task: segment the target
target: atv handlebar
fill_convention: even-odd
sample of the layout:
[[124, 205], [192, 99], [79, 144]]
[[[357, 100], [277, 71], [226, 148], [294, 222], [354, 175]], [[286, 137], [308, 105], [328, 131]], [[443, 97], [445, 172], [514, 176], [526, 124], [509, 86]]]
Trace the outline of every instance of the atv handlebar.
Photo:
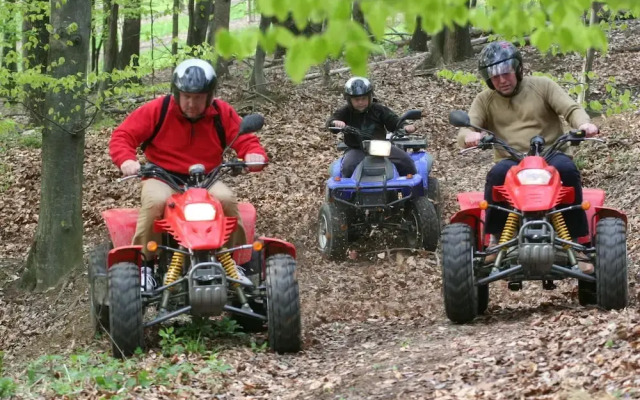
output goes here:
[[207, 174], [199, 173], [191, 173], [187, 182], [182, 179], [173, 175], [155, 164], [149, 163], [143, 165], [137, 174], [116, 179], [118, 183], [131, 179], [138, 178], [156, 178], [162, 181], [178, 192], [183, 192], [191, 187], [195, 187], [209, 189], [213, 184], [217, 180], [224, 174], [224, 171], [231, 171], [231, 176], [236, 176], [242, 173], [244, 169], [253, 166], [260, 166], [267, 165], [267, 162], [247, 162], [234, 158], [233, 160], [221, 164], [217, 167]]

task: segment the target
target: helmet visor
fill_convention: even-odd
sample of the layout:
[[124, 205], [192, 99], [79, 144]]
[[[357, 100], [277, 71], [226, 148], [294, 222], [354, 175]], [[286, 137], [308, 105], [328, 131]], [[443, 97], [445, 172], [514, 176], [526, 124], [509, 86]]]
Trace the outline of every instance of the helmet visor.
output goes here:
[[499, 75], [515, 72], [518, 65], [518, 60], [514, 59], [509, 59], [480, 69], [483, 80], [487, 80]]

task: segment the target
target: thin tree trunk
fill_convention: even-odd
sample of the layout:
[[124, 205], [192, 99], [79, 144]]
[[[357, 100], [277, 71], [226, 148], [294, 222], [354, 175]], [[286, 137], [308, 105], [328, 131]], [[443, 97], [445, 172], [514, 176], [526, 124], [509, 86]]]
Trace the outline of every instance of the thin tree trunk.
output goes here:
[[[592, 70], [593, 65], [593, 61], [595, 53], [595, 49], [589, 48], [586, 55], [583, 65], [582, 72], [580, 79], [581, 88], [582, 88], [578, 95], [578, 104], [582, 104], [586, 99], [588, 97], [589, 89], [588, 85], [589, 83], [588, 73]], [[594, 25], [598, 23], [598, 13], [601, 7], [601, 3], [597, 2], [592, 3], [589, 25]]]
[[422, 69], [422, 70], [440, 67], [446, 64], [457, 61], [461, 61], [468, 57], [473, 56], [473, 49], [471, 43], [470, 35], [468, 26], [462, 27], [456, 26], [453, 32], [446, 27], [434, 36], [429, 43], [429, 52], [427, 56], [417, 69]]
[[213, 0], [196, 0], [194, 6], [193, 19], [194, 17], [193, 28], [193, 33], [192, 31], [190, 46], [197, 46], [201, 45], [205, 42], [209, 21], [209, 17], [213, 8]]
[[409, 48], [414, 51], [428, 51], [428, 35], [422, 29], [421, 25], [422, 21], [422, 17], [417, 17], [416, 23], [416, 27], [412, 36], [409, 44]]
[[195, 15], [194, 17], [195, 9], [195, 0], [189, 0], [188, 5], [188, 18], [187, 41], [187, 46], [192, 46], [194, 41], [195, 21]]
[[[32, 11], [23, 15], [23, 21], [22, 28], [23, 32], [22, 43], [31, 43], [30, 38], [35, 38], [35, 44], [31, 46], [22, 45], [22, 69], [27, 70], [33, 68], [39, 73], [45, 73], [48, 62], [48, 53], [47, 49], [49, 42], [49, 34], [45, 26], [49, 23], [49, 15], [40, 15]], [[28, 84], [24, 84], [24, 88], [26, 95], [25, 103], [27, 106], [31, 123], [43, 124], [42, 116], [44, 115], [45, 105], [44, 100], [45, 94], [42, 88], [35, 88]]]
[[[105, 19], [104, 24], [106, 31], [103, 37], [106, 37], [104, 48], [104, 72], [111, 73], [117, 65], [118, 45], [118, 21], [119, 5], [116, 1], [108, 0], [104, 0], [103, 7], [104, 5]], [[111, 84], [111, 78], [105, 78], [101, 83], [100, 90], [103, 91]]]
[[[259, 44], [256, 49], [254, 65], [250, 85], [256, 92], [264, 95], [268, 93], [266, 77], [264, 71], [264, 64], [266, 53]], [[271, 24], [272, 18], [262, 15], [259, 26], [260, 32], [265, 32]]]
[[[212, 47], [215, 47], [215, 35], [220, 29], [224, 29], [228, 30], [230, 25], [230, 16], [231, 0], [215, 0], [214, 7], [214, 14], [213, 23], [208, 42]], [[228, 61], [220, 57], [217, 59], [215, 69], [220, 78], [228, 73]]]
[[125, 14], [122, 31], [122, 45], [120, 54], [118, 58], [118, 65], [120, 69], [124, 69], [126, 66], [131, 65], [136, 68], [139, 64], [140, 48], [141, 14], [140, 0], [129, 0], [131, 1], [125, 10]]
[[[48, 116], [57, 122], [47, 123], [43, 134], [42, 155], [42, 174], [39, 219], [35, 237], [26, 262], [26, 270], [22, 277], [21, 285], [28, 289], [44, 290], [57, 284], [72, 271], [84, 271], [82, 239], [83, 239], [82, 196], [85, 131], [85, 97], [80, 92], [84, 86], [82, 77], [74, 90], [47, 91], [46, 104], [54, 112]], [[51, 68], [51, 75], [55, 80], [86, 73], [89, 52], [91, 21], [91, 3], [85, 0], [69, 0], [65, 2], [51, 0], [51, 24], [58, 37], [50, 36], [49, 58], [56, 60], [63, 58], [67, 61]], [[72, 33], [67, 33], [67, 29], [72, 23], [78, 26]]]
[[177, 56], [178, 51], [179, 29], [180, 2], [180, 0], [173, 0], [172, 27], [172, 55]]

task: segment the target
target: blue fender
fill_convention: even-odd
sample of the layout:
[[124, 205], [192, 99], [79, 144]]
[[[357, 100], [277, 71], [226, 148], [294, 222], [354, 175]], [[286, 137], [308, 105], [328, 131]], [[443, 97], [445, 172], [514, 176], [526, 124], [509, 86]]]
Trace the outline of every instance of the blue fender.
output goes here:
[[411, 157], [414, 161], [416, 168], [417, 172], [423, 177], [423, 186], [426, 190], [427, 186], [427, 179], [430, 173], [433, 163], [433, 158], [430, 154], [426, 152], [421, 151], [417, 152], [411, 153]]
[[329, 173], [332, 178], [337, 176], [341, 176], [341, 169], [342, 161], [342, 157], [338, 159], [334, 161], [333, 161], [329, 167]]

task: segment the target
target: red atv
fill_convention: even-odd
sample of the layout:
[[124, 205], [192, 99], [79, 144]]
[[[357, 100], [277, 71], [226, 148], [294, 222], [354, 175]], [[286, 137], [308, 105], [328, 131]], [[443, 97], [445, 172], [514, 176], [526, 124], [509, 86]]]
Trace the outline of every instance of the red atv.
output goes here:
[[[453, 111], [449, 118], [451, 124], [458, 127], [470, 127], [487, 133], [478, 146], [473, 148], [486, 149], [499, 146], [520, 162], [508, 171], [504, 184], [493, 188], [493, 200], [510, 204], [501, 209], [509, 213], [498, 244], [490, 245], [489, 235], [483, 235], [484, 212], [488, 207], [501, 208], [487, 203], [482, 192], [460, 193], [457, 198], [462, 210], [454, 214], [442, 234], [443, 289], [446, 314], [451, 321], [458, 323], [469, 322], [486, 311], [489, 299], [489, 282], [506, 279], [511, 290], [520, 290], [523, 280], [541, 280], [545, 290], [556, 288], [552, 281], [568, 278], [578, 278], [578, 297], [581, 305], [594, 304], [607, 310], [625, 308], [628, 300], [626, 234], [627, 217], [623, 212], [603, 206], [605, 196], [604, 191], [596, 189], [583, 189], [584, 202], [580, 205], [574, 205], [574, 188], [562, 186], [558, 171], [546, 162], [561, 146], [568, 143], [576, 144], [587, 139], [582, 131], [573, 131], [563, 135], [549, 148], [544, 149], [544, 139], [540, 136], [533, 137], [529, 154], [521, 154], [490, 132], [471, 124], [468, 115], [462, 111]], [[572, 241], [561, 212], [577, 208], [586, 209], [590, 235]], [[583, 273], [578, 266], [578, 261], [589, 261], [596, 267], [592, 274]], [[485, 261], [490, 254], [496, 257], [492, 262]]]
[[[207, 175], [200, 163], [191, 167], [188, 182], [183, 182], [152, 163], [144, 165], [137, 177], [161, 179], [177, 192], [166, 203], [163, 220], [156, 220], [154, 228], [164, 236], [161, 244], [150, 242], [146, 248], [151, 251], [161, 250], [153, 266], [153, 275], [159, 287], [141, 289], [141, 266], [148, 265], [139, 246], [130, 245], [135, 231], [138, 209], [113, 209], [102, 212], [110, 237], [110, 242], [98, 246], [91, 253], [89, 273], [92, 320], [97, 331], [104, 329], [110, 333], [114, 357], [129, 357], [139, 347], [144, 348], [143, 329], [183, 314], [199, 317], [217, 316], [228, 311], [246, 330], [260, 330], [267, 326], [269, 346], [276, 352], [298, 352], [301, 348], [301, 322], [298, 284], [296, 278], [296, 250], [292, 244], [278, 239], [261, 237], [254, 242], [256, 210], [250, 203], [239, 203], [239, 209], [247, 236], [247, 244], [233, 248], [223, 247], [237, 223], [236, 218], [225, 216], [220, 202], [206, 190], [217, 180], [228, 171], [239, 172], [249, 164], [233, 159], [220, 165]], [[260, 115], [250, 115], [243, 118], [239, 135], [260, 130], [264, 120]], [[240, 277], [236, 265], [242, 266], [245, 277]], [[144, 314], [154, 307], [157, 312], [151, 312]]]

